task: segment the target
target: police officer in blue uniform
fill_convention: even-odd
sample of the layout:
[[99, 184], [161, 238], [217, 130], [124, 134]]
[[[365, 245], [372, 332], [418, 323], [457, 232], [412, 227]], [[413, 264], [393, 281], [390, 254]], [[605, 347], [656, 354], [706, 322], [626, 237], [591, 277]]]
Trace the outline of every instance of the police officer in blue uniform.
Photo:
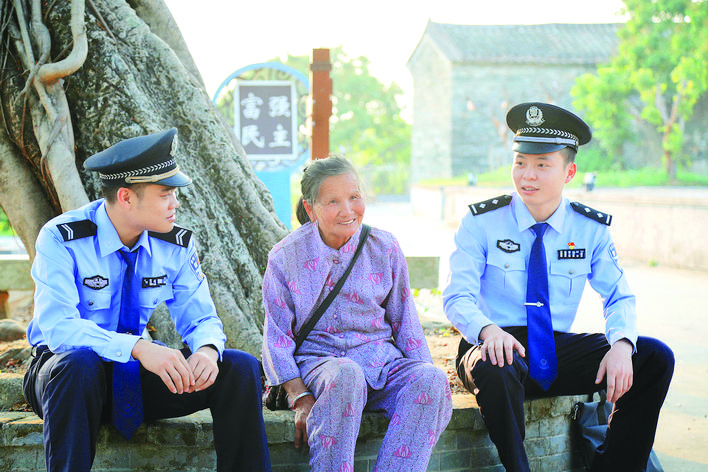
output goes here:
[[[25, 396], [35, 412], [44, 419], [44, 440], [46, 464], [49, 471], [89, 471], [93, 462], [100, 424], [110, 420], [128, 440], [142, 421], [181, 416], [208, 408], [212, 411], [214, 439], [218, 471], [271, 471], [262, 412], [260, 371], [257, 360], [247, 353], [223, 348], [226, 339], [201, 268], [192, 232], [176, 226], [177, 188], [191, 184], [190, 178], [180, 171], [175, 158], [177, 129], [124, 140], [84, 161], [86, 169], [99, 172], [105, 197], [50, 220], [38, 234], [32, 272], [35, 284], [34, 315], [26, 333], [35, 355], [22, 383]], [[153, 310], [164, 301], [186, 346], [180, 351], [150, 340], [145, 327]]]
[[[562, 189], [576, 174], [575, 156], [579, 146], [591, 140], [590, 128], [580, 118], [565, 109], [545, 103], [523, 103], [510, 108], [505, 119], [514, 134], [512, 174], [514, 193], [470, 205], [470, 211], [463, 219], [455, 237], [456, 249], [450, 258], [450, 278], [443, 294], [445, 314], [462, 335], [456, 364], [458, 375], [467, 389], [475, 395], [490, 436], [507, 471], [529, 471], [529, 466], [523, 443], [525, 433], [523, 402], [524, 398], [590, 393], [604, 388], [615, 407], [603, 446], [593, 459], [592, 471], [644, 471], [651, 450], [660, 410], [669, 387], [674, 365], [673, 351], [659, 340], [637, 335], [635, 299], [630, 291], [608, 229], [612, 216], [564, 198]], [[603, 297], [606, 333], [569, 333], [586, 281]]]

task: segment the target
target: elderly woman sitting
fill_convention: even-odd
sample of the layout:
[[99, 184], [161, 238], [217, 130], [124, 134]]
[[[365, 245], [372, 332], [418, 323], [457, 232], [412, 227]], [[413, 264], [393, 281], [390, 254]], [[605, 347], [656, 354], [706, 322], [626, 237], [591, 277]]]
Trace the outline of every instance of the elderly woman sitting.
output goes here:
[[277, 244], [271, 251], [263, 285], [263, 296], [266, 314], [262, 362], [270, 385], [284, 385], [296, 414], [296, 448], [307, 438], [310, 449], [310, 466], [313, 471], [353, 471], [354, 451], [363, 410], [381, 411], [391, 420], [374, 468], [379, 471], [426, 471], [432, 449], [451, 417], [451, 394], [446, 374], [434, 366], [410, 293], [406, 261], [396, 240], [390, 233], [373, 228], [342, 289], [298, 350], [294, 352], [296, 335], [342, 275], [357, 248], [365, 206], [357, 173], [348, 161], [337, 156], [312, 162], [305, 170], [301, 183], [302, 196], [297, 215], [303, 225]]

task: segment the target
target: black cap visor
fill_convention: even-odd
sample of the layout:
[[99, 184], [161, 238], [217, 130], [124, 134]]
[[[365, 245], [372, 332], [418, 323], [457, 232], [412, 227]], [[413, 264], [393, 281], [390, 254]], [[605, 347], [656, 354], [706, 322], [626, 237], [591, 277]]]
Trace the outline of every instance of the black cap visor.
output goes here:
[[191, 178], [186, 175], [179, 170], [176, 174], [170, 177], [154, 182], [155, 184], [160, 185], [171, 187], [184, 187], [190, 185], [192, 182]]

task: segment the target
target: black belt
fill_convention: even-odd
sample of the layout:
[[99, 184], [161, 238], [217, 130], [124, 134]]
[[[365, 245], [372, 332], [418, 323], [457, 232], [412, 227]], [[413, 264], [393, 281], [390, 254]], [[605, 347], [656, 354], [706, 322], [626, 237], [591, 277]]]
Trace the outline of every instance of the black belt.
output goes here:
[[49, 350], [48, 346], [44, 344], [41, 345], [33, 346], [32, 351], [32, 357], [36, 358], [41, 356], [43, 352]]

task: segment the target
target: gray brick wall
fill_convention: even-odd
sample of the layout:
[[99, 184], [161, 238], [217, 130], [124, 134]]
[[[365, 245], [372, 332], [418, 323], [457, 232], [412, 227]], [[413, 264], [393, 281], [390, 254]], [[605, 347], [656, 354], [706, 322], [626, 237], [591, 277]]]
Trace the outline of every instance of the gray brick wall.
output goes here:
[[413, 107], [414, 123], [411, 141], [411, 178], [413, 182], [433, 176], [450, 177], [452, 166], [451, 134], [452, 122], [452, 64], [444, 58], [437, 46], [428, 37], [423, 37], [418, 47], [426, 59], [411, 66], [414, 86]]

